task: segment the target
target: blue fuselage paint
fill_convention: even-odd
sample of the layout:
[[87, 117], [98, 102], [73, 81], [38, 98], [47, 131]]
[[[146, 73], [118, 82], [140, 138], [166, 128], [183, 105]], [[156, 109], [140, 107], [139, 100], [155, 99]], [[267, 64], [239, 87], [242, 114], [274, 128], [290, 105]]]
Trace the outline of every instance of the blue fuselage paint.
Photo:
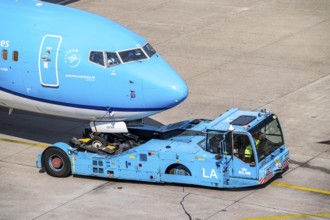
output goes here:
[[1, 31], [0, 36], [0, 105], [8, 107], [48, 114], [91, 120], [125, 121], [139, 119], [173, 107], [182, 102], [188, 96], [188, 90], [184, 81], [168, 63], [157, 53], [145, 59], [109, 67], [100, 65], [90, 61], [90, 51], [111, 52], [118, 52], [142, 47], [147, 44], [146, 40], [124, 27], [108, 19], [90, 13], [67, 7], [30, 0], [17, 1], [11, 0], [0, 2]]

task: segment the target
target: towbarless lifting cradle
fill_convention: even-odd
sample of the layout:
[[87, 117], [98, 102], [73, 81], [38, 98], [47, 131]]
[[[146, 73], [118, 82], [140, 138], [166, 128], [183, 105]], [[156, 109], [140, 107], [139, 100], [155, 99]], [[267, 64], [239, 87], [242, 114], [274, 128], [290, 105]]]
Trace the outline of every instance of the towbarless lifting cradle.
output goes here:
[[265, 110], [249, 111], [232, 108], [213, 120], [189, 120], [163, 126], [154, 126], [144, 125], [129, 127], [129, 133], [100, 135], [90, 139], [73, 139], [69, 144], [60, 142], [50, 146], [38, 155], [37, 167], [56, 177], [64, 177], [70, 174], [150, 182], [163, 182], [200, 185], [204, 186], [222, 188], [245, 187], [263, 184], [270, 180], [275, 174], [284, 172], [288, 168], [289, 160], [289, 152], [285, 145], [280, 124], [276, 115]]

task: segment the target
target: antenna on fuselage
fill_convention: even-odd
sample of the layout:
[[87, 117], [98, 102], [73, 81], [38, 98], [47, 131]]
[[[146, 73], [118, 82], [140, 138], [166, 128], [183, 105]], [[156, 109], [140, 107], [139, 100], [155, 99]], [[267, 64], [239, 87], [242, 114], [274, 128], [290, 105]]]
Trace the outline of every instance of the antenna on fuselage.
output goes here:
[[8, 114], [11, 115], [13, 111], [13, 108], [9, 108], [9, 110]]

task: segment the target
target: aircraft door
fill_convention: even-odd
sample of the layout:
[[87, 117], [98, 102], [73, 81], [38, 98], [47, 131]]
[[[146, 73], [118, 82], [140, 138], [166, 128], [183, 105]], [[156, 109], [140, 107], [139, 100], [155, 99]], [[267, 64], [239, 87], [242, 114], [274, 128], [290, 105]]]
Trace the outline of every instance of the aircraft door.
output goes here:
[[58, 58], [60, 46], [62, 41], [62, 37], [61, 36], [53, 35], [45, 35], [42, 40], [39, 53], [39, 63], [38, 61], [39, 71], [40, 81], [42, 86], [47, 87], [55, 88], [59, 87], [58, 68]]

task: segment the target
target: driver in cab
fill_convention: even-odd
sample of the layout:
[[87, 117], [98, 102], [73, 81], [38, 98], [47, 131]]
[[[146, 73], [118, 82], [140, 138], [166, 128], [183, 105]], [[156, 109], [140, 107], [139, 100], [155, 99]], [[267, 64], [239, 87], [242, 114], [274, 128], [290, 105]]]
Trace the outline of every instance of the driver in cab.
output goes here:
[[[252, 163], [254, 163], [253, 150], [251, 144], [249, 144], [246, 148], [244, 152], [244, 156], [245, 162]], [[257, 150], [258, 148], [259, 143], [260, 145], [260, 133], [258, 132], [254, 134], [253, 135], [254, 142], [255, 144]]]

